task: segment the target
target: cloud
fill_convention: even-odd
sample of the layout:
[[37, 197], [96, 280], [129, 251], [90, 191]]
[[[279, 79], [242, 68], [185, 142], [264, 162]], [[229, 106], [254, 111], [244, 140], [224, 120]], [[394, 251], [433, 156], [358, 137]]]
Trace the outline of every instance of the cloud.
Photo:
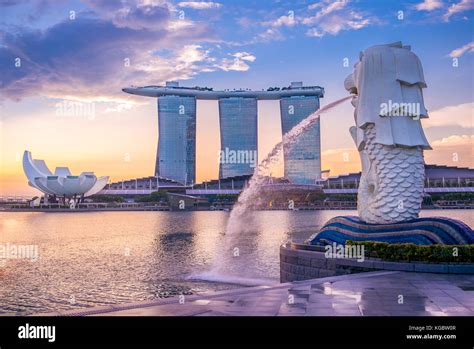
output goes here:
[[311, 26], [306, 32], [306, 35], [312, 37], [322, 37], [327, 34], [335, 35], [344, 30], [356, 30], [361, 29], [373, 23], [377, 22], [376, 18], [369, 16], [362, 12], [348, 8], [349, 0], [341, 0], [333, 2], [326, 1], [308, 6], [310, 10], [318, 10], [314, 15], [302, 19], [301, 21], [304, 25]]
[[193, 44], [195, 45], [188, 45], [184, 47], [183, 48], [179, 54], [178, 59], [180, 61], [186, 64], [193, 64], [193, 63], [206, 60], [208, 57], [209, 51], [204, 51], [202, 50], [202, 46]]
[[264, 31], [264, 32], [260, 33], [255, 37], [254, 38], [251, 43], [266, 42], [275, 41], [279, 41], [284, 40], [284, 37], [282, 33], [276, 28], [269, 28]]
[[110, 113], [121, 112], [131, 110], [134, 106], [134, 104], [130, 103], [117, 103], [112, 106], [108, 107], [105, 108], [104, 113]]
[[262, 43], [266, 43], [274, 41], [283, 41], [285, 38], [279, 28], [274, 27], [271, 27], [264, 30], [266, 31], [261, 32], [254, 36], [250, 40], [240, 41], [226, 41], [226, 44], [230, 46], [238, 46], [236, 47], [252, 45]]
[[[424, 151], [425, 164], [431, 164], [443, 165], [474, 168], [474, 135], [450, 135], [450, 136], [430, 142], [433, 149]], [[357, 172], [361, 171], [361, 167], [359, 154], [355, 147], [351, 148], [344, 148], [330, 149], [323, 151], [321, 155], [322, 169], [331, 169], [330, 175], [332, 176]]]
[[366, 17], [365, 18], [360, 14], [356, 12], [351, 11], [346, 14], [335, 14], [325, 18], [321, 20], [317, 27], [310, 28], [306, 33], [307, 36], [318, 37], [322, 37], [327, 34], [336, 35], [340, 32], [346, 30], [356, 30], [364, 28], [372, 23], [370, 18]]
[[281, 16], [274, 20], [265, 22], [262, 23], [263, 26], [269, 26], [275, 28], [281, 27], [284, 26], [291, 27], [295, 25], [296, 25], [297, 21], [296, 20], [293, 12], [292, 12], [287, 15]]
[[18, 5], [27, 1], [25, 0], [22, 1], [18, 0], [1, 0], [0, 3], [1, 6], [5, 8], [6, 7], [10, 7]]
[[167, 0], [139, 1], [133, 1], [129, 0], [119, 1], [89, 0], [83, 0], [91, 9], [95, 10], [97, 15], [104, 20], [110, 20], [116, 27], [126, 27], [134, 29], [146, 29], [150, 30], [157, 29], [162, 29], [166, 23], [170, 20], [170, 14], [174, 7]]
[[449, 7], [447, 12], [444, 14], [443, 19], [448, 22], [450, 18], [455, 14], [474, 9], [474, 0], [462, 0], [457, 3], [453, 4]]
[[249, 70], [250, 66], [245, 62], [253, 62], [257, 59], [255, 56], [249, 53], [245, 52], [237, 52], [231, 55], [234, 57], [232, 59], [224, 58], [220, 63], [215, 66], [220, 69], [226, 71], [245, 71]]
[[145, 72], [149, 75], [158, 75], [162, 78], [158, 81], [161, 83], [168, 80], [187, 80], [202, 72], [210, 72], [215, 71], [214, 67], [216, 59], [210, 55], [210, 49], [204, 49], [201, 45], [191, 44], [184, 46], [168, 57], [164, 57], [156, 56], [142, 63], [138, 64], [136, 68], [141, 72]]
[[255, 24], [255, 21], [248, 17], [245, 16], [238, 18], [236, 21], [240, 26], [246, 28], [251, 26]]
[[350, 0], [340, 0], [332, 2], [324, 1], [319, 3], [313, 4], [308, 7], [309, 10], [318, 9], [317, 13], [310, 17], [304, 18], [303, 23], [308, 25], [312, 25], [317, 23], [319, 19], [334, 12], [345, 8]]
[[312, 37], [322, 37], [327, 34], [335, 35], [344, 30], [356, 30], [377, 22], [375, 17], [369, 16], [364, 13], [348, 7], [351, 0], [340, 0], [334, 1], [328, 0], [324, 0], [307, 6], [309, 11], [316, 11], [313, 15], [302, 17], [296, 17], [293, 12], [289, 12], [288, 14], [269, 21], [262, 22], [261, 25], [268, 27], [265, 31], [255, 36], [251, 43], [283, 40], [284, 36], [280, 30], [283, 27], [291, 28], [292, 27], [302, 26], [311, 27], [306, 30], [306, 35]]
[[220, 3], [214, 2], [194, 1], [187, 1], [185, 2], [179, 2], [178, 5], [179, 7], [186, 8], [198, 9], [199, 10], [203, 9], [220, 8], [222, 5]]
[[450, 146], [459, 146], [463, 145], [474, 146], [474, 135], [451, 135], [440, 140], [436, 140], [430, 143], [433, 147]]
[[[191, 59], [205, 57], [205, 53], [199, 57], [196, 46], [191, 46], [194, 50], [189, 51], [189, 43], [205, 41], [212, 37], [205, 26], [197, 25], [171, 32], [167, 28], [168, 23], [165, 15], [160, 30], [156, 25], [153, 30], [139, 29], [136, 21], [128, 21], [128, 26], [120, 26], [112, 20], [93, 19], [80, 16], [75, 21], [67, 20], [43, 31], [33, 31], [23, 30], [13, 33], [2, 32], [3, 44], [0, 48], [0, 62], [4, 68], [0, 80], [0, 89], [3, 96], [13, 99], [19, 99], [26, 96], [39, 95], [56, 98], [61, 98], [65, 95], [76, 97], [89, 98], [106, 96], [122, 99], [121, 88], [132, 83], [142, 83], [159, 82], [168, 79], [189, 78], [198, 73], [203, 67]], [[165, 47], [169, 50], [169, 59], [160, 60], [154, 51]], [[15, 58], [21, 59], [21, 67], [15, 67]], [[155, 69], [144, 69], [153, 65]]]
[[[237, 46], [249, 45], [259, 43], [265, 43], [273, 41], [281, 41], [285, 39], [285, 38], [281, 30], [281, 28], [285, 27], [289, 28], [294, 27], [298, 24], [298, 20], [295, 16], [294, 11], [288, 11], [288, 15], [283, 15], [274, 19], [269, 20], [257, 23], [260, 26], [265, 28], [264, 31], [257, 34], [250, 40], [242, 43], [235, 43], [236, 47]], [[252, 20], [248, 19], [244, 17], [239, 19], [238, 23], [243, 27], [247, 28], [253, 24]]]
[[449, 53], [449, 57], [453, 58], [457, 58], [462, 56], [463, 54], [467, 53], [474, 52], [474, 41], [472, 41], [459, 48], [455, 49]]
[[245, 52], [238, 52], [234, 54], [233, 55], [233, 56], [239, 59], [252, 62], [256, 60], [256, 57], [253, 55], [249, 53]]
[[462, 167], [467, 167], [474, 168], [474, 135], [452, 135], [441, 139], [430, 142], [433, 150], [424, 152], [425, 162], [429, 164], [435, 164]]
[[468, 102], [470, 103], [458, 104], [460, 105], [447, 106], [429, 113], [429, 118], [425, 119], [422, 119], [423, 125], [425, 128], [431, 127], [458, 126], [466, 128], [470, 128], [474, 127], [473, 113], [474, 109], [474, 102]]
[[306, 31], [306, 35], [310, 37], [323, 37], [325, 34], [321, 31], [315, 28], [311, 28]]
[[361, 171], [361, 164], [359, 154], [355, 147], [351, 148], [345, 148], [329, 149], [322, 151], [321, 158], [322, 165], [322, 169], [330, 169], [329, 175], [332, 176], [357, 172]]
[[[183, 80], [190, 79], [200, 73], [216, 71], [215, 69], [244, 71], [249, 69], [249, 63], [255, 60], [254, 56], [245, 52], [236, 52], [231, 60], [223, 53], [216, 57], [212, 56], [211, 44], [219, 41], [204, 21], [174, 25], [186, 21], [175, 21], [170, 14], [174, 9], [162, 0], [142, 0], [134, 7], [132, 2], [125, 0], [123, 2], [88, 0], [89, 10], [78, 15], [75, 20], [65, 20], [43, 30], [33, 30], [19, 27], [11, 31], [0, 30], [0, 63], [3, 69], [0, 78], [0, 92], [3, 98], [18, 100], [31, 96], [40, 96], [63, 99], [125, 104], [134, 97], [126, 95], [121, 91], [124, 86], [158, 84], [168, 80]], [[21, 64], [17, 67], [15, 63], [19, 60]], [[114, 107], [124, 109], [124, 105]]]
[[419, 3], [414, 6], [417, 10], [422, 11], [432, 11], [436, 9], [442, 8], [444, 5], [442, 0], [424, 0], [423, 2]]
[[193, 21], [183, 18], [184, 19], [174, 20], [170, 20], [168, 23], [167, 29], [170, 31], [178, 31], [183, 29], [188, 28], [194, 25], [195, 24]]

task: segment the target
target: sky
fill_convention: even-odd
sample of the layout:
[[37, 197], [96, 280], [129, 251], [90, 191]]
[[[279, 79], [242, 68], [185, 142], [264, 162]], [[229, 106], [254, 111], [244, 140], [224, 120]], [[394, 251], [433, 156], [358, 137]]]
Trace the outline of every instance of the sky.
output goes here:
[[[400, 41], [411, 46], [422, 62], [427, 86], [424, 96], [430, 119], [422, 121], [426, 135], [434, 150], [424, 152], [426, 163], [473, 167], [473, 56], [474, 49], [473, 28], [474, 0], [416, 0], [410, 1], [372, 0], [306, 1], [234, 0], [210, 1], [128, 0], [84, 0], [80, 1], [52, 0], [24, 1], [0, 0], [0, 195], [26, 195], [36, 193], [28, 184], [21, 165], [23, 150], [30, 150], [34, 158], [45, 159], [50, 168], [68, 165], [73, 172], [93, 171], [98, 175], [108, 175], [113, 181], [153, 175], [158, 134], [156, 99], [124, 94], [121, 89], [128, 86], [160, 85], [169, 80], [178, 80], [182, 86], [207, 86], [216, 89], [248, 88], [258, 90], [272, 86], [285, 87], [293, 81], [303, 81], [305, 85], [318, 85], [326, 88], [321, 106], [348, 95], [343, 83], [363, 49], [373, 45]], [[352, 105], [346, 103], [321, 116], [322, 167], [332, 175], [360, 171], [360, 160], [348, 130], [354, 123]], [[197, 182], [218, 178], [219, 129], [217, 101], [197, 101]], [[278, 101], [260, 101], [258, 106], [259, 140], [260, 161], [281, 138]]]

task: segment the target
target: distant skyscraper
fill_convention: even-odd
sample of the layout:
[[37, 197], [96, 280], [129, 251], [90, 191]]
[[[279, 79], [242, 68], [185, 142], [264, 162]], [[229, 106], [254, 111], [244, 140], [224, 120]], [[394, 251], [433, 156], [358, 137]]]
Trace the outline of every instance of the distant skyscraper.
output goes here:
[[258, 133], [257, 126], [257, 98], [229, 97], [219, 99], [220, 130], [221, 142], [221, 156], [219, 170], [219, 178], [224, 178], [243, 175], [248, 175], [253, 173], [257, 160], [257, 150], [258, 146], [257, 137]]
[[185, 183], [189, 184], [195, 182], [196, 164], [196, 99], [193, 97], [182, 97], [170, 95], [168, 96], [162, 96], [158, 98], [158, 120], [159, 134], [157, 154], [155, 171], [155, 175], [172, 179], [184, 184]]
[[[124, 88], [123, 91], [131, 94], [158, 98], [159, 130], [159, 138], [156, 162], [155, 175], [172, 179], [181, 183], [190, 184], [195, 181], [196, 165], [196, 99], [207, 100], [219, 100], [221, 150], [219, 168], [219, 178], [225, 178], [253, 174], [257, 161], [258, 137], [257, 100], [280, 100], [282, 129], [284, 134], [319, 107], [319, 98], [324, 97], [324, 89], [319, 86], [304, 86], [302, 82], [293, 82], [287, 87], [272, 87], [262, 91], [242, 90], [216, 90], [206, 87], [180, 87], [178, 81], [168, 81], [165, 86], [149, 86]], [[320, 137], [319, 120], [313, 127], [300, 137], [296, 144], [291, 145], [285, 158], [285, 177], [297, 184], [313, 183], [320, 178], [321, 169], [320, 160]]]
[[[295, 143], [291, 144], [285, 149], [284, 162], [284, 176], [293, 183], [302, 184], [314, 184], [316, 180], [320, 178], [321, 172], [320, 145], [320, 123], [319, 119], [307, 131], [301, 134]], [[282, 132], [284, 134], [291, 130], [297, 124], [319, 108], [319, 97], [294, 96], [282, 98], [280, 101]]]

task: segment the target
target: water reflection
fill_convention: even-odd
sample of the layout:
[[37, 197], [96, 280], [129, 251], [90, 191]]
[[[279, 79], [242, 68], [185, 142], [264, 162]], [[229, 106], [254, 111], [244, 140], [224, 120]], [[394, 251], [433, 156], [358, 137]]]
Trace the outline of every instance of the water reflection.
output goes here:
[[[265, 211], [256, 213], [253, 221], [241, 222], [249, 227], [248, 231], [229, 243], [225, 234], [225, 228], [229, 214], [225, 212], [92, 212], [70, 213], [0, 213], [0, 244], [33, 244], [38, 246], [39, 260], [35, 262], [27, 260], [7, 260], [0, 268], [0, 313], [12, 312], [31, 313], [144, 300], [175, 294], [224, 289], [237, 286], [228, 284], [232, 279], [221, 276], [233, 276], [250, 279], [270, 279], [278, 283], [279, 273], [279, 245], [286, 240], [304, 241], [332, 216], [355, 213], [350, 211]], [[221, 273], [215, 282], [188, 280], [188, 275], [211, 271], [217, 262]], [[472, 225], [471, 211], [442, 211], [443, 215], [459, 218]], [[422, 211], [423, 215], [439, 215], [439, 211]], [[239, 247], [239, 255], [234, 257], [233, 251], [234, 247]]]

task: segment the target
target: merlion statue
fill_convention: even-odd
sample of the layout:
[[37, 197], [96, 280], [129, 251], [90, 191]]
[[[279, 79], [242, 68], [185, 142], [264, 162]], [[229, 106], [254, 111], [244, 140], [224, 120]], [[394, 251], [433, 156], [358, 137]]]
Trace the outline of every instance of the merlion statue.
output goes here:
[[344, 84], [346, 89], [355, 95], [352, 101], [355, 110], [354, 114], [356, 126], [351, 127], [350, 131], [361, 157], [362, 173], [358, 191], [358, 216], [337, 216], [332, 218], [305, 242], [311, 245], [319, 245], [344, 244], [348, 241], [373, 241], [389, 243], [412, 243], [420, 245], [445, 244], [450, 245], [474, 244], [474, 233], [468, 225], [461, 221], [446, 217], [418, 217], [423, 197], [425, 173], [423, 151], [431, 148], [425, 137], [420, 120], [428, 117], [424, 104], [422, 89], [426, 87], [420, 60], [409, 48], [398, 42], [393, 44], [373, 46], [361, 52], [359, 61], [355, 64], [353, 73], [347, 77]]
[[421, 63], [418, 57], [411, 51], [409, 46], [402, 46], [401, 41], [393, 44], [372, 46], [360, 53], [360, 60], [355, 64], [353, 73], [345, 79], [345, 88], [355, 95], [352, 101], [356, 126], [351, 127], [350, 131], [361, 157], [362, 173], [358, 193], [358, 213], [360, 218], [367, 223], [385, 224], [405, 221], [417, 218], [421, 208], [424, 186], [424, 166], [423, 149], [431, 149], [424, 134], [420, 119], [428, 117], [424, 104], [422, 89], [427, 87], [425, 82]]

